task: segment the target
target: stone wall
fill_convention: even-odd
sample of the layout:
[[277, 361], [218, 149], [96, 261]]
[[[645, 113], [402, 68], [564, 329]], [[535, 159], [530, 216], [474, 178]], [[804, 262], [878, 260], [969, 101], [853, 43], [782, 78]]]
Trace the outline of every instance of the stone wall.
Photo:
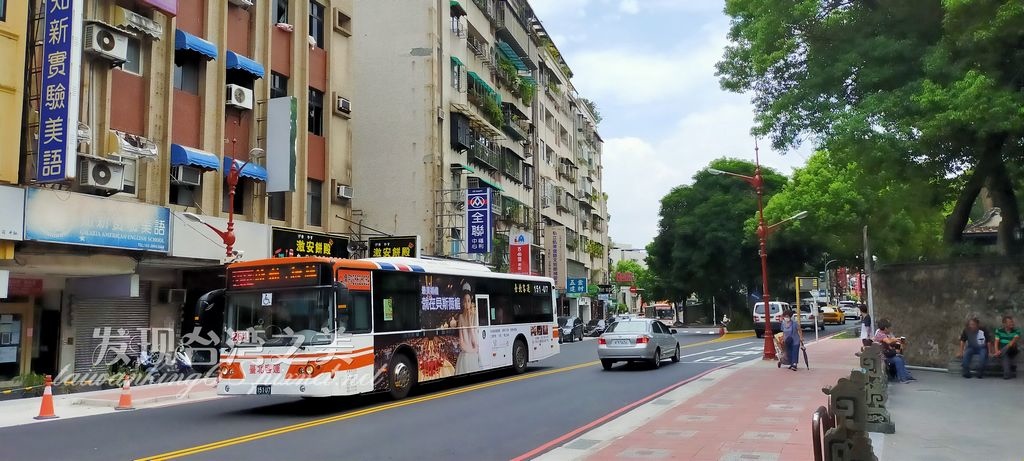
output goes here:
[[1018, 327], [1024, 327], [1024, 259], [993, 259], [883, 266], [876, 269], [873, 279], [875, 319], [888, 318], [893, 324], [892, 331], [895, 335], [908, 337], [908, 346], [905, 354], [909, 364], [914, 365], [946, 368], [959, 349], [959, 336], [968, 318], [976, 316], [991, 330], [999, 325], [1003, 314], [1010, 314], [1015, 317]]

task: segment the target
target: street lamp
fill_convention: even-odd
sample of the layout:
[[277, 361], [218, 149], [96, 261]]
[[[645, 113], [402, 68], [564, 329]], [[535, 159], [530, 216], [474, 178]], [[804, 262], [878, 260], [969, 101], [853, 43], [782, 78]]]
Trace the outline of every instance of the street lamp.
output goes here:
[[759, 224], [757, 230], [759, 241], [759, 252], [761, 261], [763, 292], [763, 301], [765, 308], [765, 323], [763, 360], [776, 360], [777, 356], [774, 341], [774, 335], [771, 328], [771, 308], [768, 281], [766, 240], [768, 235], [779, 226], [789, 221], [801, 219], [808, 215], [808, 211], [802, 211], [784, 220], [769, 226], [765, 224], [763, 208], [763, 178], [759, 161], [759, 149], [755, 144], [755, 170], [753, 176], [749, 176], [720, 170], [712, 168], [707, 169], [708, 173], [715, 175], [725, 175], [737, 177], [747, 182], [755, 189], [758, 199]]
[[230, 163], [230, 168], [226, 180], [228, 188], [228, 205], [229, 213], [226, 230], [223, 231], [206, 222], [199, 216], [189, 212], [183, 213], [184, 217], [192, 221], [205, 225], [213, 231], [221, 238], [224, 245], [226, 258], [230, 259], [236, 256], [233, 247], [236, 240], [234, 232], [234, 198], [241, 171], [253, 160], [261, 158], [265, 155], [265, 151], [260, 148], [254, 148], [249, 151], [247, 160], [239, 167], [234, 157]]
[[839, 261], [835, 259], [827, 261], [824, 267], [825, 280], [826, 288], [826, 296], [827, 300], [831, 305], [832, 297], [830, 279], [828, 271], [828, 266], [832, 263]]

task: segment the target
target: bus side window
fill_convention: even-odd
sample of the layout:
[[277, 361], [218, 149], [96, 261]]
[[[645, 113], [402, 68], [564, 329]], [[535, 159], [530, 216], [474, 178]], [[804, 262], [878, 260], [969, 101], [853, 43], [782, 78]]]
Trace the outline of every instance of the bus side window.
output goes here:
[[339, 309], [339, 325], [344, 326], [344, 332], [353, 333], [367, 333], [371, 331], [371, 320], [370, 297], [369, 293], [365, 292], [352, 292], [352, 303], [344, 309]]

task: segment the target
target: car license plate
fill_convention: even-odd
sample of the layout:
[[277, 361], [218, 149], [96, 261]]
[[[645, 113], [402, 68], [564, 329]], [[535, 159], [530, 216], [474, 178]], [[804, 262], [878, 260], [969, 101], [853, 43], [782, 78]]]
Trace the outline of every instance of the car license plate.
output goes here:
[[630, 345], [630, 340], [626, 339], [617, 339], [612, 341], [612, 345]]
[[271, 395], [271, 385], [256, 385], [256, 395]]

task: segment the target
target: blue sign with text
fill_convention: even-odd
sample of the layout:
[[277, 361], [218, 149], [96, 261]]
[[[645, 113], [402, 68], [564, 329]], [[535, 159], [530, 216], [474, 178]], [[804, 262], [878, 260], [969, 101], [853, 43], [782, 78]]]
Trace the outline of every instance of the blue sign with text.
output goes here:
[[474, 188], [467, 191], [467, 204], [466, 208], [467, 218], [468, 253], [490, 253], [492, 249], [492, 212], [491, 208], [492, 192], [491, 188]]
[[567, 288], [566, 292], [569, 294], [582, 294], [587, 292], [587, 278], [567, 278]]
[[75, 177], [77, 144], [82, 21], [82, 0], [45, 0], [44, 13], [41, 84], [39, 107], [39, 124], [36, 179], [40, 183], [60, 182]]
[[81, 194], [30, 187], [27, 191], [26, 208], [25, 239], [42, 242], [161, 252], [169, 251], [170, 233], [170, 212], [168, 208], [133, 202], [119, 201]]

